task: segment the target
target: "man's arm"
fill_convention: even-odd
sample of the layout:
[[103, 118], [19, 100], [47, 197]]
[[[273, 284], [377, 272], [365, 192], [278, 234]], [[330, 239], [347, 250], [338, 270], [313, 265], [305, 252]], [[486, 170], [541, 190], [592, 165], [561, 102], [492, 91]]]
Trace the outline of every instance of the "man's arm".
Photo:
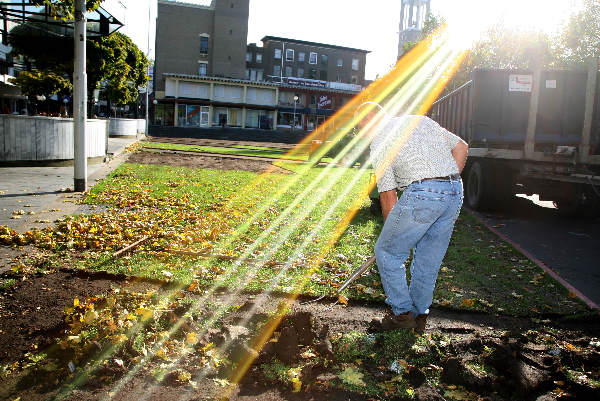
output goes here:
[[395, 189], [386, 191], [380, 193], [380, 200], [384, 221], [386, 220], [388, 215], [394, 206], [397, 201], [397, 193]]
[[452, 155], [456, 162], [459, 172], [462, 173], [466, 163], [468, 152], [468, 147], [467, 143], [462, 140], [460, 140], [454, 147], [451, 151]]

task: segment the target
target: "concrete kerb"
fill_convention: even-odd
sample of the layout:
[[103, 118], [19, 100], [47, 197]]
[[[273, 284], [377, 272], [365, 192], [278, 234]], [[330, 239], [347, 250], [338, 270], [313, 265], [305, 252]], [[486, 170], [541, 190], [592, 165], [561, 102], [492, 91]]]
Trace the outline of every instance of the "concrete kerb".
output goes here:
[[561, 276], [519, 245], [493, 227], [482, 219], [475, 213], [470, 210], [463, 208], [465, 210], [478, 221], [497, 236], [512, 246], [519, 252], [538, 266], [549, 275], [577, 297], [592, 309], [600, 310], [600, 306], [595, 303], [587, 297], [580, 291], [574, 287], [563, 278]]

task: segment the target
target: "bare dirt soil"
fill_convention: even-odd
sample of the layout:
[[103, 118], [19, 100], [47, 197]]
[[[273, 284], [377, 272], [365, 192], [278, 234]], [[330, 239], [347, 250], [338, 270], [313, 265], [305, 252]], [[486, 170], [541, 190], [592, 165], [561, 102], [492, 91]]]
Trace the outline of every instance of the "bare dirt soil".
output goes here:
[[[356, 389], [335, 385], [340, 367], [334, 363], [338, 356], [332, 343], [339, 336], [352, 331], [368, 332], [373, 318], [384, 314], [384, 304], [351, 302], [346, 306], [330, 300], [306, 304], [296, 300], [286, 318], [275, 329], [273, 339], [260, 348], [256, 346], [254, 334], [272, 317], [272, 313], [285, 298], [285, 294], [229, 294], [223, 290], [210, 295], [199, 312], [203, 318], [212, 316], [214, 305], [226, 299], [240, 306], [203, 335], [196, 347], [199, 351], [211, 344], [218, 346], [227, 342], [227, 359], [234, 360], [249, 356], [253, 362], [237, 386], [231, 386], [222, 381], [235, 373], [235, 365], [207, 372], [199, 358], [190, 353], [179, 365], [199, 380], [195, 386], [180, 383], [176, 378], [168, 376], [158, 383], [153, 372], [161, 362], [155, 361], [132, 376], [127, 375], [139, 361], [140, 355], [130, 349], [111, 361], [98, 376], [88, 377], [65, 394], [65, 400], [102, 400], [109, 396], [114, 400], [199, 400], [220, 399], [226, 395], [232, 400], [375, 400]], [[555, 343], [568, 343], [572, 348], [557, 351], [554, 346], [539, 343], [529, 330], [540, 329], [540, 324], [532, 319], [454, 311], [443, 308], [432, 308], [427, 331], [452, 340], [441, 344], [428, 369], [441, 370], [441, 381], [449, 388], [459, 386], [477, 394], [478, 400], [573, 400], [600, 399], [598, 390], [565, 377], [560, 368], [564, 364], [585, 365], [587, 369], [600, 370], [600, 352], [588, 348], [600, 335], [600, 320], [588, 318], [584, 321], [558, 318], [547, 320], [543, 333]], [[140, 292], [151, 290], [169, 291], [169, 286], [125, 277], [82, 272], [76, 273], [58, 270], [51, 273], [24, 277], [5, 271], [1, 278], [17, 280], [12, 285], [0, 290], [0, 367], [28, 359], [26, 355], [48, 349], [57, 362], [52, 370], [29, 367], [0, 377], [0, 399], [42, 400], [57, 399], [57, 391], [74, 376], [68, 372], [69, 355], [61, 355], [56, 340], [66, 332], [65, 309], [73, 306], [74, 298], [102, 297], [118, 289]], [[162, 164], [200, 168], [214, 168], [264, 171], [272, 167], [269, 162], [240, 158], [164, 153], [136, 152], [128, 160], [133, 163]], [[302, 350], [314, 350], [300, 373], [302, 388], [296, 393], [290, 383], [269, 378], [261, 367], [276, 358], [295, 367]], [[424, 379], [425, 375], [412, 367], [406, 372], [415, 391], [409, 398], [406, 394], [390, 394], [385, 399], [443, 400], [441, 393]], [[480, 376], [466, 365], [482, 355], [498, 374], [494, 380]], [[363, 370], [392, 381], [395, 374], [365, 359]], [[97, 348], [90, 351], [92, 358], [101, 358], [111, 345], [97, 343]], [[9, 264], [18, 251], [0, 246], [0, 255], [6, 255], [4, 264]], [[182, 298], [200, 299], [202, 292], [182, 292]], [[567, 389], [563, 393], [554, 391], [558, 384]], [[374, 349], [384, 346], [376, 343]]]
[[189, 145], [200, 146], [230, 147], [245, 146], [255, 146], [285, 149], [291, 149], [298, 145], [293, 144], [278, 142], [237, 141], [233, 140], [221, 139], [199, 138], [175, 138], [151, 137], [148, 139], [152, 142]]
[[207, 154], [201, 154], [199, 155], [176, 151], [143, 151], [132, 154], [127, 161], [131, 163], [144, 164], [161, 165], [178, 166], [194, 168], [198, 168], [228, 170], [238, 170], [258, 172], [262, 172], [269, 171], [275, 173], [287, 174], [289, 171], [273, 165], [271, 161], [263, 160], [256, 158], [249, 157], [223, 156]]

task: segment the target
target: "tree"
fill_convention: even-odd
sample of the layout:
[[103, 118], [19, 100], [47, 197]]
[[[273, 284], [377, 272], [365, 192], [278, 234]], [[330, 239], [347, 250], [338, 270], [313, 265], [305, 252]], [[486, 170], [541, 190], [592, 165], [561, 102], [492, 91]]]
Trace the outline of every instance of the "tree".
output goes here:
[[552, 39], [546, 34], [542, 32], [509, 28], [501, 25], [497, 25], [487, 31], [479, 41], [475, 42], [466, 55], [460, 66], [446, 87], [446, 92], [453, 90], [469, 80], [473, 71], [478, 68], [493, 69], [522, 69], [549, 68], [555, 66], [556, 58], [552, 45]]
[[430, 12], [426, 14], [424, 23], [420, 39], [417, 41], [408, 41], [403, 44], [402, 50], [402, 54], [406, 54], [408, 52], [417, 45], [420, 41], [425, 39], [434, 32], [446, 22], [443, 17]]
[[[66, 20], [74, 19], [74, 0], [33, 0], [32, 3], [36, 5], [43, 5], [48, 7], [51, 16]], [[86, 0], [86, 6], [87, 10], [95, 10], [99, 7], [97, 6], [105, 0]]]
[[585, 62], [587, 58], [592, 57], [597, 59], [600, 58], [600, 3], [596, 0], [585, 0], [583, 9], [571, 16], [557, 41], [558, 64], [562, 67], [567, 68], [571, 68], [579, 66]]
[[[87, 39], [87, 55], [86, 68], [88, 76], [88, 94], [92, 94], [93, 90], [99, 88], [102, 82], [107, 91], [107, 96], [110, 101], [117, 104], [125, 104], [135, 101], [138, 93], [137, 88], [147, 82], [147, 72], [148, 60], [140, 49], [124, 34], [117, 32], [105, 37]], [[31, 34], [31, 26], [24, 24], [14, 29], [9, 40], [15, 54], [21, 55], [34, 64], [37, 80], [40, 84], [47, 81], [52, 77], [68, 77], [72, 80], [74, 51], [72, 38], [56, 37], [42, 37]], [[42, 89], [47, 86], [41, 86], [35, 90], [35, 81], [28, 77], [28, 90], [41, 94]], [[23, 82], [16, 78], [15, 83]]]
[[138, 88], [145, 85], [148, 79], [147, 72], [149, 62], [143, 53], [131, 40], [128, 36], [118, 32], [103, 39], [96, 43], [98, 51], [95, 53], [99, 67], [94, 73], [97, 74], [96, 80], [105, 82], [104, 88], [107, 99], [116, 104], [123, 104], [130, 103], [136, 100], [138, 96]]
[[51, 72], [42, 73], [42, 72], [35, 70], [33, 71], [24, 71], [16, 78], [12, 79], [11, 83], [19, 86], [23, 95], [30, 96], [42, 95], [47, 98], [54, 94], [63, 95], [70, 93], [72, 89], [72, 84], [68, 79]]

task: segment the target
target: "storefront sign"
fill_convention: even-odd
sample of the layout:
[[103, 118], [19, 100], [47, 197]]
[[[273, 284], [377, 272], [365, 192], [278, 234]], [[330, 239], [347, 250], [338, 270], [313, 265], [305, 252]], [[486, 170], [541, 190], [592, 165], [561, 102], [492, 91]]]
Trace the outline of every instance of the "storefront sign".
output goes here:
[[290, 85], [304, 86], [311, 87], [315, 87], [326, 88], [327, 84], [327, 82], [323, 81], [312, 80], [295, 78], [287, 78], [287, 83]]
[[332, 107], [332, 97], [329, 95], [320, 95], [318, 96], [317, 107], [320, 109], [331, 109]]
[[509, 77], [509, 91], [514, 92], [532, 92], [532, 75], [511, 74]]

